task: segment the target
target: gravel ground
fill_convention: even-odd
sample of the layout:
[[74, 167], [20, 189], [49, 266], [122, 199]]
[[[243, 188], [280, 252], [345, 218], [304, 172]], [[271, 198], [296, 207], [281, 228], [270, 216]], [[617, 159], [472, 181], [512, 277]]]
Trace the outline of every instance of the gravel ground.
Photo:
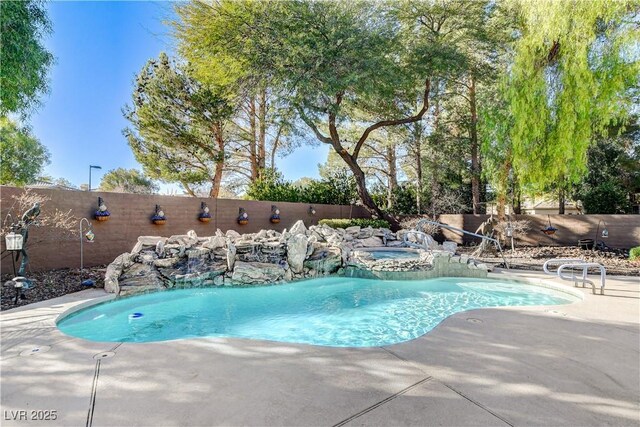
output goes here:
[[[576, 247], [559, 247], [545, 246], [543, 247], [525, 247], [517, 248], [513, 253], [510, 249], [505, 251], [505, 256], [511, 268], [541, 271], [544, 261], [551, 258], [581, 258], [588, 262], [596, 262], [604, 265], [607, 269], [607, 274], [614, 275], [640, 276], [640, 261], [632, 261], [612, 253], [584, 251]], [[81, 281], [90, 278], [96, 282], [96, 287], [103, 287], [106, 265], [85, 269], [81, 276], [79, 269], [66, 269], [54, 270], [29, 274], [28, 278], [35, 280], [36, 287], [26, 292], [26, 299], [20, 300], [14, 305], [15, 291], [12, 287], [2, 286], [1, 295], [1, 310], [4, 310], [56, 297], [86, 289], [86, 286], [81, 285]], [[483, 261], [494, 266], [502, 263], [502, 259], [497, 255], [488, 254], [479, 258]], [[458, 253], [470, 254], [477, 248], [473, 247], [458, 247]], [[5, 274], [0, 277], [3, 285], [13, 277]]]
[[[640, 276], [640, 261], [631, 261], [624, 257], [611, 252], [607, 252], [584, 250], [577, 247], [568, 247], [542, 246], [540, 247], [516, 247], [513, 252], [509, 249], [504, 250], [505, 257], [511, 268], [529, 270], [542, 271], [542, 267], [545, 261], [551, 258], [578, 258], [583, 259], [587, 262], [592, 262], [599, 263], [605, 266], [609, 275]], [[489, 264], [496, 265], [501, 264], [502, 260], [499, 256], [492, 254], [488, 254], [479, 258]], [[458, 247], [458, 252], [463, 253], [470, 254], [477, 248], [473, 247]]]
[[64, 269], [47, 271], [32, 273], [28, 274], [28, 278], [35, 281], [36, 286], [25, 293], [26, 299], [20, 300], [14, 305], [15, 291], [13, 287], [4, 286], [6, 282], [11, 279], [14, 275], [3, 274], [1, 278], [2, 285], [0, 302], [1, 304], [1, 310], [5, 310], [16, 307], [57, 297], [82, 290], [88, 287], [81, 285], [82, 280], [93, 279], [96, 283], [96, 287], [104, 287], [104, 274], [107, 266], [100, 266], [91, 268], [85, 268], [82, 276], [79, 269]]

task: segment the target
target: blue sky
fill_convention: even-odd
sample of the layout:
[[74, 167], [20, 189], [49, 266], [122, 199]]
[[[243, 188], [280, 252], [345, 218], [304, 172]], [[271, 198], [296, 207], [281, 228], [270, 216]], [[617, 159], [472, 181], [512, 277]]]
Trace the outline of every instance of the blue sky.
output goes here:
[[[172, 17], [173, 13], [169, 2], [49, 2], [48, 9], [55, 33], [45, 42], [57, 61], [50, 74], [50, 94], [43, 97], [43, 105], [30, 119], [34, 133], [51, 152], [51, 163], [45, 170], [45, 174], [55, 177], [64, 177], [76, 185], [88, 183], [89, 164], [102, 166], [102, 170], [93, 171], [92, 186], [96, 188], [103, 173], [119, 167], [142, 169], [135, 159], [121, 131], [128, 123], [121, 114], [122, 107], [129, 102], [134, 77], [148, 59], [155, 57], [163, 50], [171, 53], [172, 49], [168, 27], [162, 23]], [[328, 146], [316, 147], [303, 147], [276, 163], [287, 179], [294, 180], [304, 176], [318, 177], [317, 164], [326, 161]]]

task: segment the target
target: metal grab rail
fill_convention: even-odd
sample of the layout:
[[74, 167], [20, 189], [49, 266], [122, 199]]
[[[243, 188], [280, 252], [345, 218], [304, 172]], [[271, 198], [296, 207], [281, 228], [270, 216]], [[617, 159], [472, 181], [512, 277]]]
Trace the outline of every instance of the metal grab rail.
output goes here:
[[596, 263], [578, 263], [574, 264], [565, 264], [561, 265], [558, 269], [558, 275], [561, 279], [566, 280], [573, 280], [575, 285], [577, 286], [576, 278], [574, 271], [572, 274], [572, 279], [562, 275], [562, 270], [566, 268], [571, 268], [582, 267], [582, 277], [578, 277], [579, 280], [582, 280], [582, 287], [585, 287], [585, 283], [589, 283], [592, 287], [593, 294], [596, 294], [596, 290], [595, 283], [588, 279], [587, 280], [588, 269], [596, 267], [600, 269], [600, 294], [604, 296], [604, 290], [606, 278], [606, 271], [605, 267], [600, 264]]
[[[595, 283], [587, 278], [589, 268], [598, 268], [600, 271], [600, 294], [604, 296], [604, 289], [606, 281], [606, 268], [602, 265], [598, 263], [588, 263], [581, 259], [566, 259], [557, 258], [548, 260], [544, 263], [543, 268], [544, 272], [551, 275], [557, 274], [560, 279], [574, 282], [574, 286], [578, 286], [578, 282], [582, 282], [583, 289], [587, 283], [592, 286], [592, 292], [596, 295], [596, 287]], [[548, 270], [549, 264], [561, 264], [555, 273]], [[571, 269], [571, 276], [564, 275], [562, 271], [566, 269]], [[576, 270], [580, 269], [582, 270], [581, 276], [576, 276]]]
[[434, 225], [453, 231], [461, 232], [461, 233], [469, 235], [490, 241], [494, 243], [497, 247], [500, 253], [507, 271], [510, 269], [505, 257], [503, 253], [501, 245], [499, 241], [493, 238], [486, 236], [474, 233], [440, 223], [436, 221], [426, 220], [428, 219], [422, 219], [416, 224], [415, 229], [416, 229], [423, 224], [426, 223]]
[[543, 270], [546, 274], [555, 275], [557, 274], [557, 270], [555, 271], [549, 271], [548, 268], [549, 265], [554, 264], [552, 265], [558, 264], [558, 267], [563, 264], [570, 263], [586, 263], [586, 261], [582, 259], [574, 258], [554, 258], [546, 261], [543, 265]]

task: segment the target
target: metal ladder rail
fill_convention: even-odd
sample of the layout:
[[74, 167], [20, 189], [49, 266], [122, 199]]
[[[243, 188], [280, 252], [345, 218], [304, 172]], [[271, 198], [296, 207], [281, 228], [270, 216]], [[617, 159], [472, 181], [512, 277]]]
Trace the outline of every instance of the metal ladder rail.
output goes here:
[[546, 274], [553, 275], [557, 275], [557, 271], [549, 271], [548, 266], [555, 264], [559, 264], [558, 267], [563, 264], [568, 263], [586, 263], [585, 259], [571, 258], [554, 258], [546, 261], [543, 265], [543, 270]]
[[[604, 294], [604, 290], [606, 279], [606, 268], [600, 264], [596, 263], [589, 263], [582, 259], [574, 258], [554, 258], [546, 261], [543, 265], [543, 270], [546, 274], [553, 275], [557, 275], [560, 279], [574, 282], [574, 286], [578, 286], [578, 282], [582, 281], [582, 287], [585, 287], [585, 284], [590, 284], [595, 295], [595, 283], [587, 278], [588, 274], [588, 269], [596, 267], [600, 269], [600, 274], [601, 278], [600, 282], [601, 294]], [[549, 265], [559, 264], [557, 271], [549, 271]], [[571, 277], [565, 275], [561, 272], [565, 269], [571, 269]], [[578, 277], [576, 275], [576, 270], [582, 270], [582, 275]]]
[[589, 268], [599, 268], [600, 272], [600, 294], [604, 296], [604, 290], [606, 279], [606, 269], [603, 265], [596, 263], [571, 263], [569, 264], [564, 264], [559, 267], [557, 273], [558, 273], [558, 277], [564, 280], [569, 280], [574, 281], [574, 285], [577, 286], [576, 278], [574, 270], [572, 273], [572, 277], [565, 276], [561, 273], [564, 269], [569, 268], [573, 269], [576, 268], [582, 268], [582, 277], [577, 278], [582, 281], [582, 288], [587, 283], [591, 285], [593, 294], [596, 294], [596, 287], [595, 283], [587, 278]]
[[503, 252], [501, 245], [499, 241], [493, 238], [475, 233], [467, 231], [454, 227], [443, 224], [436, 221], [426, 220], [428, 219], [421, 219], [416, 225], [414, 229], [416, 229], [423, 224], [427, 223], [453, 231], [459, 232], [493, 242], [497, 247], [500, 253], [507, 271], [510, 269]]

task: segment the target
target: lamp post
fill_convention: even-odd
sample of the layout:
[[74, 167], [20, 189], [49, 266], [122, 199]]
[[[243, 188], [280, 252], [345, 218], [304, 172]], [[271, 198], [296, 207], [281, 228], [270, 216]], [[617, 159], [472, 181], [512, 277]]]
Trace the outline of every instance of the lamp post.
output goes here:
[[597, 246], [597, 241], [600, 223], [604, 223], [604, 227], [602, 231], [601, 237], [603, 238], [607, 238], [609, 234], [606, 223], [604, 220], [600, 219], [597, 225], [596, 232], [595, 234], [593, 247], [592, 252], [593, 250], [594, 254]]
[[101, 166], [94, 165], [90, 165], [89, 168], [89, 180], [88, 191], [92, 191], [91, 181], [92, 169], [102, 169]]

